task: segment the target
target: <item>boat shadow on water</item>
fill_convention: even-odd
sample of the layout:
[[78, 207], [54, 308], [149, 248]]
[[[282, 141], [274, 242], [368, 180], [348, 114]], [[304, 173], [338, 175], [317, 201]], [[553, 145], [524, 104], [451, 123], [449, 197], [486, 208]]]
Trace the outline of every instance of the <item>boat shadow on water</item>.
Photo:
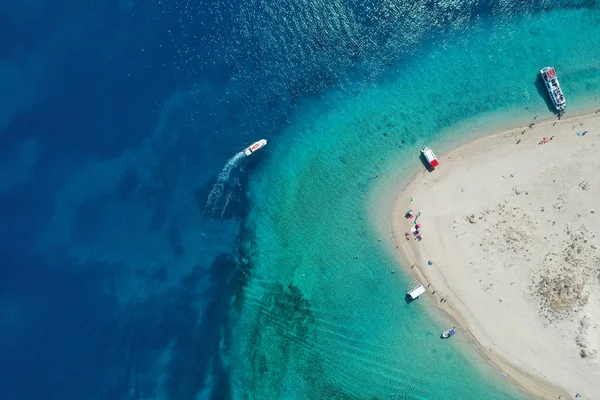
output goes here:
[[406, 304], [409, 304], [416, 300], [417, 299], [414, 299], [407, 293], [404, 298]]
[[549, 111], [553, 114], [557, 116], [562, 115], [556, 109], [549, 95], [543, 79], [540, 74], [537, 74], [535, 82], [535, 86], [539, 95], [544, 101]]

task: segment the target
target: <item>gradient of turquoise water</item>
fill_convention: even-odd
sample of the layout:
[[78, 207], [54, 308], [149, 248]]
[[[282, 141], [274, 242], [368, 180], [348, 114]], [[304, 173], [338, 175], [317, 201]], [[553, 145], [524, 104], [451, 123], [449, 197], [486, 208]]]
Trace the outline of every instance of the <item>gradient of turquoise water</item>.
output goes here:
[[[376, 239], [370, 218], [372, 198], [387, 196], [386, 187], [414, 157], [413, 151], [426, 137], [449, 143], [471, 133], [485, 111], [492, 124], [510, 124], [525, 113], [546, 111], [529, 82], [542, 62], [557, 65], [570, 102], [587, 99], [596, 81], [595, 59], [594, 0], [514, 0], [283, 0], [258, 2], [249, 0], [178, 0], [96, 2], [35, 0], [1, 3], [0, 108], [0, 255], [0, 369], [3, 399], [229, 399], [231, 385], [238, 397], [275, 398], [440, 397], [439, 393], [497, 396], [485, 379], [472, 371], [478, 359], [458, 337], [447, 347], [433, 339], [446, 324], [424, 314], [426, 301], [407, 309], [398, 297], [411, 282], [388, 271], [395, 266]], [[502, 75], [518, 76], [517, 82], [503, 84], [511, 96], [483, 101], [491, 86], [479, 68], [493, 63], [510, 66]], [[566, 25], [578, 42], [572, 45], [561, 35], [556, 53], [541, 58], [550, 20]], [[267, 137], [271, 144], [255, 158], [225, 162], [258, 137]], [[458, 70], [450, 97], [437, 90], [434, 66]], [[503, 60], [518, 55], [506, 49], [526, 47], [517, 66]], [[461, 88], [480, 91], [455, 102]], [[499, 122], [497, 112], [510, 106], [511, 116]], [[468, 117], [466, 131], [451, 127]], [[470, 56], [493, 57], [473, 65]], [[491, 44], [498, 42], [506, 57], [500, 57]], [[506, 44], [525, 36], [523, 47]], [[376, 185], [368, 178], [376, 171], [381, 174]], [[452, 128], [440, 139], [438, 128]], [[235, 253], [241, 226], [241, 248]], [[252, 201], [246, 201], [249, 181]]]
[[[427, 51], [389, 68], [382, 83], [366, 90], [332, 92], [305, 105], [279, 138], [270, 142], [262, 163], [251, 178], [252, 209], [246, 222], [241, 248], [250, 278], [239, 301], [240, 312], [229, 361], [233, 367], [234, 394], [238, 398], [272, 399], [287, 398], [331, 399], [378, 398], [417, 399], [517, 399], [524, 395], [487, 366], [460, 336], [450, 344], [437, 339], [446, 322], [425, 312], [425, 300], [407, 305], [402, 298], [412, 282], [404, 273], [391, 274], [397, 266], [378, 239], [379, 232], [372, 224], [373, 192], [383, 190], [379, 181], [391, 182], [414, 167], [421, 144], [451, 144], [465, 139], [471, 132], [450, 129], [453, 125], [485, 115], [497, 126], [514, 124], [534, 116], [551, 117], [544, 95], [535, 87], [538, 69], [549, 64], [556, 67], [568, 100], [568, 112], [578, 112], [598, 106], [600, 70], [600, 12], [593, 8], [563, 9], [522, 16], [503, 16], [472, 24], [428, 45]], [[373, 174], [379, 173], [383, 179], [374, 181]]]

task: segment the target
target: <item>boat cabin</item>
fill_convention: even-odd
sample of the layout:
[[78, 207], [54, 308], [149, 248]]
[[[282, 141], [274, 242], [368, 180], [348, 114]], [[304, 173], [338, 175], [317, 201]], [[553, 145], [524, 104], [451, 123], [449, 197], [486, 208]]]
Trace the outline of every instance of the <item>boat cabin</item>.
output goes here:
[[550, 81], [556, 78], [556, 73], [555, 69], [551, 67], [546, 67], [548, 68], [544, 68], [543, 73], [547, 81]]
[[408, 297], [412, 300], [413, 300], [417, 298], [426, 291], [424, 287], [421, 285], [418, 286], [410, 290], [407, 294]]
[[435, 169], [439, 164], [437, 158], [433, 152], [429, 147], [426, 147], [420, 150], [423, 156], [432, 169]]
[[268, 142], [264, 139], [262, 139], [254, 143], [245, 149], [244, 150], [245, 156], [249, 156], [253, 154], [258, 150], [265, 146]]

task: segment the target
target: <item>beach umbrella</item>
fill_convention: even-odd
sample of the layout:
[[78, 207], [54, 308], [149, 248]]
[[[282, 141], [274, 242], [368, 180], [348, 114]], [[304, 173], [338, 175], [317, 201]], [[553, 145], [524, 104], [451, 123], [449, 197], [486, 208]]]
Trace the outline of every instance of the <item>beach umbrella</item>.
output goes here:
[[421, 228], [421, 224], [419, 223], [417, 223], [416, 226], [417, 229], [420, 229]]

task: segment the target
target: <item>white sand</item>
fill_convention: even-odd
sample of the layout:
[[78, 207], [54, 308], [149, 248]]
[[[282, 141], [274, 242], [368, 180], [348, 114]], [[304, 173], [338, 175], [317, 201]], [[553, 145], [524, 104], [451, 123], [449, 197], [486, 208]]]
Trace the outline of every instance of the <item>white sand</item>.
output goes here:
[[[584, 399], [600, 399], [600, 114], [578, 118], [548, 121], [475, 141], [446, 154], [438, 154], [440, 165], [433, 173], [421, 171], [401, 194], [394, 207], [393, 234], [400, 256], [413, 275], [427, 287], [438, 304], [456, 318], [464, 334], [470, 335], [489, 359], [525, 389], [542, 398], [572, 398], [580, 392]], [[422, 213], [417, 222], [422, 224], [423, 241], [405, 240], [405, 234], [414, 224], [403, 216], [409, 208]], [[546, 144], [538, 145], [543, 136], [554, 138]], [[584, 136], [576, 136], [577, 131], [588, 131]]]

